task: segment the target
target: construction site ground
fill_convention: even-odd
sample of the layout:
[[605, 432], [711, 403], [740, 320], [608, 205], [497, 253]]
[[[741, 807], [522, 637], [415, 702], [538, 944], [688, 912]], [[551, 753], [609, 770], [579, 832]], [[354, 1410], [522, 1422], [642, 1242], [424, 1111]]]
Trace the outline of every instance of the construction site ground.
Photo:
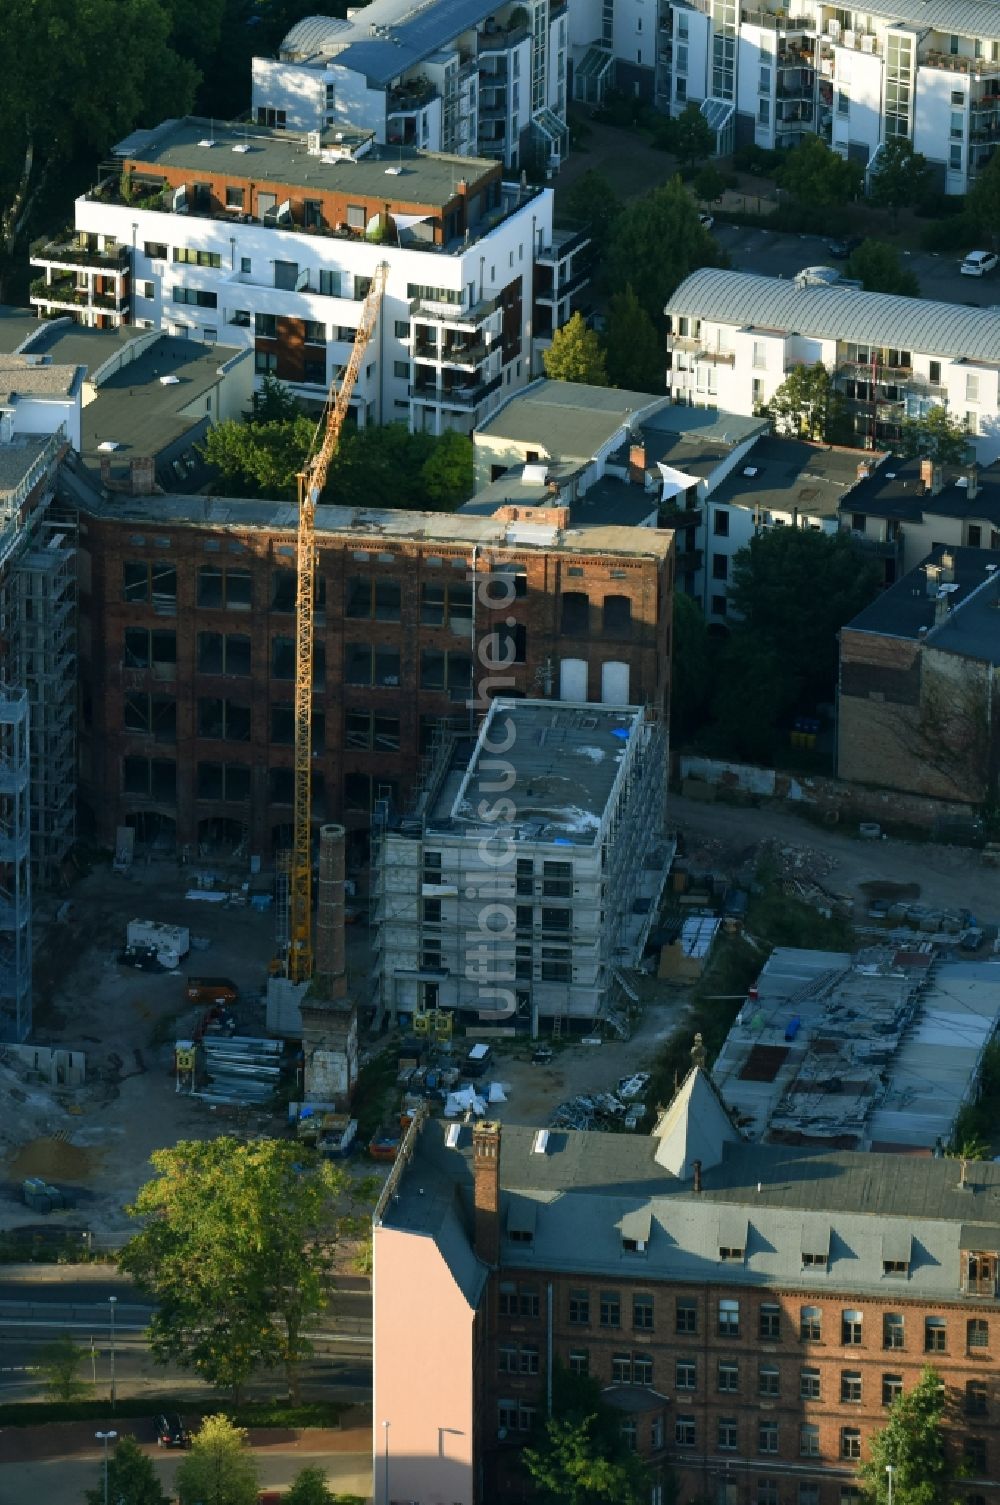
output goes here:
[[[199, 1012], [183, 1003], [183, 979], [186, 973], [230, 977], [242, 992], [237, 1021], [241, 1033], [264, 1034], [264, 986], [275, 943], [273, 911], [186, 900], [192, 871], [164, 860], [137, 864], [126, 878], [101, 865], [77, 881], [66, 895], [39, 907], [33, 1044], [67, 1046], [87, 1053], [86, 1086], [56, 1088], [0, 1063], [0, 1090], [13, 1092], [14, 1110], [0, 1119], [0, 1230], [38, 1222], [20, 1198], [21, 1181], [33, 1174], [76, 1192], [78, 1206], [45, 1219], [45, 1228], [88, 1226], [98, 1242], [120, 1243], [130, 1227], [123, 1208], [149, 1174], [149, 1154], [180, 1139], [229, 1132], [283, 1132], [282, 1113], [216, 1108], [176, 1092], [172, 1068], [173, 1040], [189, 1035]], [[691, 871], [712, 871], [746, 883], [764, 841], [780, 874], [854, 900], [854, 920], [863, 926], [870, 898], [902, 896], [936, 907], [972, 910], [983, 924], [1000, 920], [1000, 873], [981, 864], [977, 853], [963, 848], [863, 839], [839, 829], [829, 831], [779, 810], [704, 803], [671, 797], [670, 819], [682, 834]], [[507, 1102], [489, 1110], [509, 1122], [547, 1123], [557, 1105], [576, 1095], [613, 1090], [619, 1078], [650, 1068], [661, 1044], [683, 1026], [693, 988], [665, 983], [652, 975], [635, 977], [643, 1008], [630, 1038], [586, 1046], [577, 1039], [557, 1041], [551, 1063], [532, 1064], [528, 1042], [497, 1042], [494, 1078], [507, 1087]], [[143, 973], [117, 964], [129, 918], [187, 925], [198, 941], [180, 973]], [[357, 924], [346, 931], [352, 996], [363, 1002], [371, 939], [367, 928]], [[364, 1054], [395, 1049], [398, 1041], [361, 1037]], [[378, 1087], [392, 1112], [391, 1072]], [[361, 1155], [353, 1167], [358, 1175], [377, 1170]], [[463, 1036], [453, 1042], [458, 1058], [470, 1042]]]

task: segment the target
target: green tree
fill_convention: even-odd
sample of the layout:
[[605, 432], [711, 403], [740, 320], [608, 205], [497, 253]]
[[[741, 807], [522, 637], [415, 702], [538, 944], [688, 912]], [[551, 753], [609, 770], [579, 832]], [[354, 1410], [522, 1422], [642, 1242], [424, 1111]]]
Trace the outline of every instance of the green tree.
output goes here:
[[148, 1330], [153, 1356], [160, 1362], [171, 1360], [195, 1371], [213, 1385], [230, 1388], [236, 1400], [256, 1367], [283, 1364], [291, 1396], [297, 1397], [299, 1364], [312, 1348], [304, 1334], [305, 1322], [325, 1305], [334, 1238], [331, 1202], [344, 1189], [346, 1175], [296, 1144], [265, 1140], [241, 1143], [227, 1136], [208, 1141], [184, 1141], [150, 1156], [156, 1175], [141, 1188], [126, 1212], [144, 1225], [119, 1254], [119, 1263], [158, 1304]]
[[[696, 599], [679, 588], [674, 592], [672, 626], [672, 658], [670, 700], [670, 722], [672, 742], [676, 744], [690, 736], [703, 722], [707, 706], [710, 686], [710, 655], [706, 619]], [[677, 527], [683, 527], [681, 516], [676, 519]], [[674, 526], [673, 517], [666, 525]]]
[[714, 165], [708, 164], [699, 170], [691, 181], [691, 187], [698, 198], [706, 202], [713, 202], [720, 199], [724, 193], [726, 184], [722, 174]]
[[623, 291], [613, 295], [609, 304], [606, 343], [606, 357], [608, 377], [611, 385], [643, 392], [661, 392], [665, 384], [665, 356], [655, 325], [640, 303], [632, 287], [629, 283]]
[[984, 233], [994, 246], [1000, 236], [1000, 152], [994, 152], [986, 166], [979, 171], [967, 199], [967, 207]]
[[620, 1432], [621, 1414], [605, 1402], [595, 1381], [587, 1377], [571, 1375], [558, 1362], [553, 1373], [553, 1412], [522, 1456], [525, 1468], [544, 1505], [640, 1505], [649, 1499], [650, 1479], [647, 1467], [629, 1450]]
[[543, 352], [543, 362], [546, 375], [549, 379], [603, 386], [608, 384], [604, 355], [597, 334], [587, 326], [580, 312], [575, 312], [567, 323], [555, 332], [550, 348]]
[[844, 531], [828, 534], [812, 529], [788, 526], [768, 529], [735, 554], [728, 603], [754, 641], [775, 655], [789, 688], [790, 701], [828, 699], [833, 693], [836, 675], [839, 629], [873, 600], [880, 587], [879, 570], [859, 550]]
[[843, 433], [846, 418], [843, 400], [837, 392], [829, 371], [820, 361], [811, 366], [803, 365], [794, 367], [764, 408], [779, 433], [824, 442], [838, 442]]
[[0, 55], [4, 60], [4, 79], [0, 99], [0, 295], [44, 192], [57, 189], [71, 167], [77, 174], [90, 168], [112, 144], [138, 124], [151, 124], [189, 111], [199, 75], [193, 63], [181, 58], [171, 45], [172, 7], [168, 0], [91, 0], [84, 6], [76, 0], [6, 0], [0, 8]]
[[455, 508], [471, 496], [473, 488], [473, 445], [468, 435], [452, 431], [444, 434], [435, 440], [434, 448], [420, 468], [420, 479], [427, 501], [444, 510]]
[[562, 206], [567, 214], [591, 239], [594, 251], [599, 254], [606, 244], [622, 206], [607, 176], [596, 169], [589, 169], [581, 175], [567, 192]]
[[916, 275], [903, 265], [899, 251], [889, 244], [872, 239], [866, 239], [852, 254], [847, 263], [847, 275], [862, 282], [864, 290], [916, 298], [920, 296], [920, 287]]
[[892, 1485], [892, 1505], [951, 1505], [960, 1497], [956, 1485], [957, 1472], [948, 1448], [944, 1393], [940, 1377], [933, 1368], [925, 1366], [917, 1383], [892, 1403], [886, 1425], [872, 1435], [869, 1445], [869, 1458], [859, 1467], [867, 1500], [873, 1505], [889, 1505], [890, 1468]]
[[257, 1505], [259, 1486], [257, 1462], [247, 1447], [247, 1433], [234, 1425], [227, 1416], [220, 1414], [205, 1418], [177, 1472], [175, 1481], [179, 1505]]
[[691, 169], [714, 153], [716, 142], [715, 133], [696, 103], [689, 102], [679, 116], [669, 120], [666, 126], [665, 143], [667, 150], [677, 157], [678, 162], [682, 168]]
[[610, 288], [619, 289], [631, 284], [648, 316], [660, 329], [665, 303], [681, 281], [698, 267], [729, 265], [722, 248], [699, 222], [697, 205], [676, 175], [671, 181], [630, 202], [617, 219], [604, 260], [605, 281]]
[[967, 462], [971, 448], [968, 434], [959, 420], [950, 417], [944, 406], [935, 405], [921, 418], [903, 417], [899, 453], [908, 458], [930, 458], [941, 465], [958, 466]]
[[788, 715], [794, 705], [796, 684], [787, 673], [779, 655], [771, 646], [757, 639], [745, 628], [737, 626], [727, 641], [719, 647], [714, 659], [711, 701], [712, 731], [720, 739], [722, 748], [728, 755], [766, 763], [772, 759], [780, 721]]
[[328, 1487], [326, 1472], [320, 1468], [310, 1466], [302, 1469], [297, 1473], [288, 1492], [283, 1498], [283, 1505], [335, 1505], [335, 1497]]
[[915, 152], [909, 139], [905, 136], [896, 135], [887, 138], [880, 147], [875, 166], [869, 175], [868, 196], [873, 204], [890, 210], [893, 226], [896, 222], [899, 209], [916, 204], [925, 195], [931, 179], [931, 169], [923, 154]]
[[778, 174], [779, 185], [801, 206], [811, 209], [839, 207], [857, 194], [862, 182], [862, 170], [859, 165], [842, 157], [817, 136], [808, 134], [788, 154]]
[[247, 420], [256, 423], [289, 422], [302, 415], [303, 409], [298, 401], [283, 382], [272, 374], [268, 373], [264, 375], [260, 390], [253, 393], [251, 409]]
[[207, 463], [218, 469], [225, 483], [240, 495], [294, 496], [297, 475], [309, 451], [315, 426], [303, 413], [294, 418], [274, 421], [227, 420], [209, 429], [202, 444], [197, 447]]
[[51, 1399], [68, 1402], [78, 1398], [87, 1392], [89, 1385], [77, 1377], [84, 1351], [79, 1348], [69, 1334], [65, 1334], [42, 1347], [38, 1366], [44, 1378], [47, 1392]]
[[86, 1505], [104, 1505], [106, 1498], [116, 1505], [170, 1505], [170, 1500], [161, 1487], [153, 1462], [143, 1451], [132, 1435], [120, 1438], [109, 1457], [107, 1479], [108, 1489], [105, 1495], [103, 1460], [100, 1466], [100, 1476], [97, 1486], [86, 1491], [85, 1498]]

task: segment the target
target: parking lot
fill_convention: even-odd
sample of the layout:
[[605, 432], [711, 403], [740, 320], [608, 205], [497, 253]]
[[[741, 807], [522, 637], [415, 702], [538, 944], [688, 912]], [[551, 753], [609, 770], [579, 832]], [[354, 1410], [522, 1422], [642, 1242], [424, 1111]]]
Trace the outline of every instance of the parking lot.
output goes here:
[[[774, 232], [770, 230], [716, 223], [713, 233], [728, 253], [735, 270], [791, 278], [804, 267], [818, 265], [845, 266], [831, 258], [825, 237]], [[923, 298], [986, 307], [1000, 304], [1000, 273], [994, 272], [980, 279], [959, 274], [961, 257], [902, 252], [903, 264], [917, 276]]]

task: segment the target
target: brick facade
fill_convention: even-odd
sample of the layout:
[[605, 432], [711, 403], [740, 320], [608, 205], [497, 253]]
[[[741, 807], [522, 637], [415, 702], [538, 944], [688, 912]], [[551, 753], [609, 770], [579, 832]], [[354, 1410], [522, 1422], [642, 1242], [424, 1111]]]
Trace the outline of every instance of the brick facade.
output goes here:
[[[159, 499], [126, 516], [108, 507], [80, 518], [81, 801], [95, 839], [111, 844], [118, 824], [136, 824], [140, 835], [173, 845], [234, 844], [243, 832], [251, 851], [265, 855], [287, 842], [291, 805], [295, 535], [291, 527], [240, 526], [237, 502], [225, 526], [179, 521]], [[516, 662], [505, 673], [502, 694], [558, 694], [561, 657], [586, 660], [589, 698], [600, 700], [604, 662], [627, 664], [630, 701], [667, 709], [673, 557], [663, 535], [615, 528], [615, 543], [587, 550], [584, 534], [548, 547], [475, 546], [458, 519], [437, 529], [432, 515], [393, 514], [414, 519], [413, 529], [387, 537], [370, 529], [319, 535], [314, 721], [314, 818], [346, 823], [355, 858], [363, 854], [372, 801], [383, 787], [404, 799], [437, 719], [466, 717], [472, 655], [470, 566], [479, 579], [498, 566], [514, 571], [518, 586], [503, 619], [515, 634]], [[476, 639], [498, 623], [478, 621]]]
[[553, 1355], [569, 1368], [586, 1367], [602, 1388], [630, 1383], [648, 1386], [654, 1394], [636, 1416], [636, 1445], [652, 1464], [669, 1463], [678, 1476], [680, 1499], [734, 1505], [842, 1505], [855, 1501], [855, 1448], [865, 1458], [869, 1436], [884, 1424], [897, 1383], [909, 1390], [926, 1364], [934, 1364], [949, 1391], [949, 1427], [956, 1449], [969, 1460], [969, 1494], [996, 1498], [1000, 1487], [1000, 1396], [995, 1365], [1000, 1343], [1000, 1305], [994, 1297], [930, 1305], [907, 1296], [905, 1279], [883, 1298], [740, 1286], [673, 1284], [536, 1272], [519, 1269], [496, 1274], [500, 1313], [484, 1386], [495, 1415], [509, 1435], [487, 1463], [512, 1499], [519, 1497], [509, 1465], [510, 1448], [525, 1441], [533, 1417], [544, 1413], [548, 1299], [551, 1285]]

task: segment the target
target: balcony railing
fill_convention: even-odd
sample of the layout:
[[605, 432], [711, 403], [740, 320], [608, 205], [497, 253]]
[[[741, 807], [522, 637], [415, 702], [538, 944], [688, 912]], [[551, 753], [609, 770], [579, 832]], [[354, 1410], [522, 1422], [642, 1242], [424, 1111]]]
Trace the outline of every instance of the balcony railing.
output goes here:
[[1000, 75], [1000, 61], [957, 56], [931, 50], [918, 59], [918, 65], [928, 66], [951, 72], [965, 73], [974, 77], [984, 77]]
[[978, 1277], [966, 1276], [962, 1288], [963, 1294], [968, 1295], [986, 1297], [994, 1297], [997, 1293], [997, 1282], [995, 1277]]
[[128, 270], [129, 249], [125, 246], [106, 247], [102, 250], [93, 249], [73, 238], [49, 242], [42, 237], [31, 245], [30, 257], [33, 264], [47, 264], [73, 266], [89, 269], [104, 270], [110, 273], [120, 274]]
[[[771, 12], [741, 7], [740, 13], [742, 22], [769, 30], [784, 33], [794, 32], [815, 33], [817, 23], [810, 17], [788, 17]], [[698, 9], [705, 9], [705, 5], [699, 4]]]
[[91, 306], [106, 310], [123, 310], [127, 303], [127, 298], [97, 292], [76, 286], [72, 281], [61, 279], [48, 283], [42, 278], [31, 283], [30, 290], [30, 301], [80, 307]]
[[474, 407], [488, 395], [499, 388], [502, 378], [498, 375], [489, 381], [447, 388], [438, 388], [432, 384], [410, 384], [409, 395], [412, 399], [448, 407], [468, 408]]

